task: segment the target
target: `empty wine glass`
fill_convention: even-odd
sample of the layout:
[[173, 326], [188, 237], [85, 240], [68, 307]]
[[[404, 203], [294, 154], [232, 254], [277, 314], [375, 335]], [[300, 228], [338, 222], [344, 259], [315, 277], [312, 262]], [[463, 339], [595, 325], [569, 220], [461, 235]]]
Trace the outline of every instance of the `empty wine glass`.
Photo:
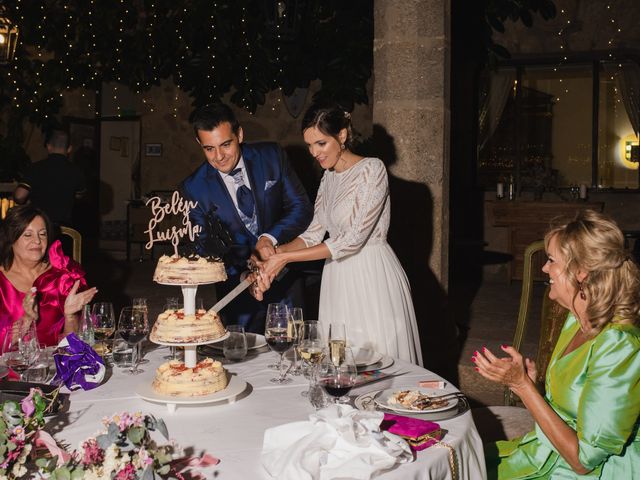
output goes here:
[[[308, 376], [310, 382], [310, 386], [315, 385], [317, 373], [317, 367], [323, 356], [323, 350], [325, 347], [325, 341], [323, 337], [321, 327], [318, 321], [304, 321], [298, 333], [298, 345], [297, 349], [303, 362], [305, 363]], [[300, 394], [304, 397], [308, 396], [310, 390], [306, 390]]]
[[223, 341], [223, 353], [226, 359], [233, 361], [238, 361], [244, 359], [248, 351], [247, 340], [244, 329], [241, 325], [227, 325], [226, 328], [230, 335]]
[[19, 375], [21, 380], [23, 377], [23, 373], [37, 361], [40, 349], [34, 322], [29, 322], [28, 326], [24, 321], [19, 321], [8, 329], [2, 343], [2, 349], [1, 354], [3, 363]]
[[265, 338], [270, 348], [279, 354], [278, 370], [280, 371], [280, 376], [270, 379], [270, 382], [281, 384], [293, 381], [286, 376], [286, 371], [283, 366], [283, 355], [294, 344], [294, 332], [293, 323], [287, 307], [282, 304], [282, 308], [273, 308], [271, 312], [267, 314], [265, 326]]
[[132, 347], [137, 347], [134, 363], [127, 373], [134, 375], [144, 372], [138, 366], [140, 358], [140, 345], [149, 331], [147, 313], [143, 309], [132, 307], [124, 307], [121, 312], [118, 325], [118, 334]]
[[[147, 298], [142, 297], [133, 298], [132, 304], [134, 309], [136, 309], [144, 313], [145, 316], [148, 316]], [[143, 342], [138, 343], [138, 351], [137, 349], [138, 357], [138, 361], [137, 359], [138, 364], [144, 364], [149, 362], [147, 359], [143, 358]]]
[[319, 383], [328, 394], [335, 399], [335, 403], [348, 403], [349, 399], [348, 394], [355, 384], [357, 377], [357, 369], [354, 357], [351, 349], [347, 347], [344, 351], [342, 358], [336, 359], [331, 355], [326, 355], [323, 359], [320, 366]]
[[[182, 299], [179, 297], [166, 297], [165, 304], [163, 310], [179, 310], [182, 306]], [[178, 359], [178, 349], [174, 346], [170, 346], [170, 353], [162, 357], [164, 359], [174, 360]]]
[[93, 304], [91, 314], [92, 321], [94, 328], [94, 336], [96, 342], [93, 347], [99, 354], [105, 355], [110, 351], [107, 340], [112, 336], [115, 330], [115, 319], [113, 306], [111, 302], [97, 302]]

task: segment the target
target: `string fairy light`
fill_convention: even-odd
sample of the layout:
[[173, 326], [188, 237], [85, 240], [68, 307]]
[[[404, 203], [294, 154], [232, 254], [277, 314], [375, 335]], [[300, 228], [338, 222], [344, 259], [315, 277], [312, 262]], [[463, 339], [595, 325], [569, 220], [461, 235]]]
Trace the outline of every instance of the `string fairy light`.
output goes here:
[[217, 2], [213, 1], [213, 12], [210, 16], [211, 39], [206, 48], [208, 50], [209, 68], [206, 75], [209, 93], [209, 100], [214, 101], [214, 94], [217, 90], [216, 85], [216, 72], [215, 68], [216, 58], [216, 51], [215, 47], [217, 43], [216, 28], [216, 20], [215, 13], [217, 9]]
[[[156, 49], [154, 35], [154, 30], [157, 18], [157, 14], [155, 6], [155, 2], [151, 0], [149, 4], [149, 10], [145, 12], [146, 27], [148, 43], [148, 56], [147, 56], [151, 74], [144, 84], [145, 89], [145, 94], [142, 95], [142, 102], [145, 106], [148, 105], [149, 113], [154, 113], [154, 107], [151, 101], [147, 99], [147, 94], [157, 80], [157, 67], [154, 60], [154, 57]], [[137, 93], [141, 93], [138, 90]]]
[[[244, 70], [244, 75], [245, 83], [249, 88], [249, 93], [252, 98], [253, 96], [253, 90], [250, 83], [249, 78], [249, 68], [252, 62], [251, 44], [250, 44], [246, 26], [246, 8], [242, 5], [241, 24], [241, 36], [244, 40], [245, 45], [248, 59], [245, 63]], [[246, 96], [243, 95], [243, 100], [246, 106], [248, 105]]]

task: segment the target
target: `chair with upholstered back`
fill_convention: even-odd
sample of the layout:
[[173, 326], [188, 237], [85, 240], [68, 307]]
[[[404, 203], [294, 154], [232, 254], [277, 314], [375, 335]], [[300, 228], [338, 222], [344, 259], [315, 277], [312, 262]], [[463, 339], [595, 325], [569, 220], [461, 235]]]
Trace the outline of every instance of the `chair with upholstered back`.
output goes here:
[[82, 257], [82, 237], [80, 233], [76, 230], [70, 227], [61, 226], [60, 228], [62, 235], [69, 236], [72, 240], [72, 257], [76, 262], [81, 263]]
[[[504, 406], [495, 406], [473, 409], [473, 416], [483, 441], [487, 442], [502, 439], [510, 439], [518, 437], [533, 429], [533, 420], [528, 411], [524, 408], [517, 406], [519, 399], [505, 386], [504, 393]], [[545, 375], [550, 358], [567, 314], [567, 310], [548, 297], [549, 291], [548, 285], [543, 294], [539, 333], [536, 356], [537, 376], [536, 382], [541, 392], [543, 392]], [[512, 345], [516, 350], [521, 351], [533, 305], [534, 273], [533, 268], [535, 255], [544, 254], [544, 241], [540, 240], [530, 244], [525, 250], [524, 259], [524, 267], [521, 296], [516, 328]]]

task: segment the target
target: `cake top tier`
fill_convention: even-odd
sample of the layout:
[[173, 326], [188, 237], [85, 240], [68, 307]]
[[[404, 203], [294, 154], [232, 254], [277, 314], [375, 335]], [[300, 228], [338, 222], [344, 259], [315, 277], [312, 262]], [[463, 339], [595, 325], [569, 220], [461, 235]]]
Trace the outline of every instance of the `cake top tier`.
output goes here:
[[187, 257], [176, 255], [170, 256], [164, 255], [159, 259], [154, 273], [153, 280], [158, 283], [164, 284], [185, 285], [193, 285], [220, 282], [226, 280], [227, 277], [224, 265], [220, 259], [212, 257], [202, 257], [195, 255]]

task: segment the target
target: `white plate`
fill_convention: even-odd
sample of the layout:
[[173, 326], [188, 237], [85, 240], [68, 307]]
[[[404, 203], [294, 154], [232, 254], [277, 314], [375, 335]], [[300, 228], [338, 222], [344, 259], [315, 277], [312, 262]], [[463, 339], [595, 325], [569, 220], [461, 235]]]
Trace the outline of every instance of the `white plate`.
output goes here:
[[[253, 333], [248, 332], [245, 333], [247, 340], [247, 346], [248, 350], [251, 350], [261, 348], [267, 345], [266, 339], [265, 339], [264, 335]], [[212, 348], [218, 350], [223, 350], [223, 344], [215, 344], [209, 346]]]
[[358, 366], [357, 369], [359, 373], [370, 371], [381, 370], [389, 367], [393, 365], [394, 361], [393, 357], [387, 356], [382, 356], [382, 358], [376, 363], [370, 365], [362, 366], [363, 367]]
[[371, 365], [377, 364], [383, 357], [383, 355], [374, 351], [368, 349], [355, 347], [352, 350], [355, 362], [357, 367], [365, 367]]
[[161, 345], [178, 347], [183, 346], [193, 346], [206, 345], [221, 342], [230, 336], [228, 330], [223, 336], [213, 340], [201, 342], [193, 342], [189, 343], [185, 342], [172, 342], [160, 341], [149, 336], [149, 340], [154, 343]]
[[401, 405], [389, 403], [389, 399], [393, 396], [394, 393], [406, 390], [418, 391], [422, 394], [435, 397], [447, 393], [440, 389], [401, 387], [396, 387], [391, 389], [385, 390], [375, 397], [375, 401], [377, 404], [387, 409], [403, 413], [430, 413], [444, 411], [455, 407], [458, 403], [458, 399], [454, 398], [448, 401], [444, 406], [437, 408], [421, 410], [408, 408]]
[[142, 384], [137, 387], [136, 394], [145, 400], [151, 402], [172, 405], [197, 405], [218, 402], [226, 400], [231, 400], [227, 403], [233, 403], [236, 397], [242, 393], [247, 388], [247, 383], [243, 380], [236, 376], [231, 376], [229, 383], [225, 389], [209, 395], [194, 397], [176, 397], [165, 395], [161, 395], [154, 391], [151, 384]]

